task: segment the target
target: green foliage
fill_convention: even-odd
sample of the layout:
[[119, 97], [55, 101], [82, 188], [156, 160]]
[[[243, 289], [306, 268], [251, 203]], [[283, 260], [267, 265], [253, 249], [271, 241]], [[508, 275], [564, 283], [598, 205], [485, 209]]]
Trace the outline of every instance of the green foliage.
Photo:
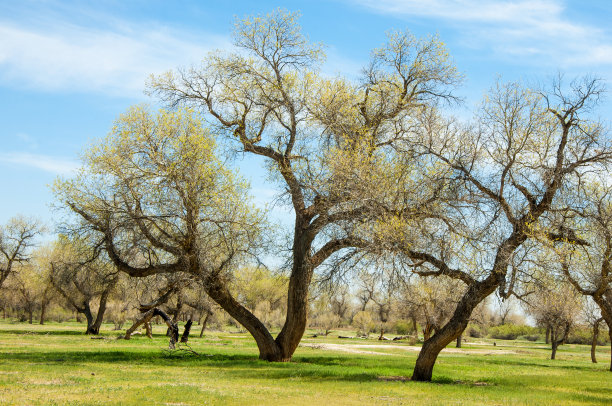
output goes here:
[[402, 320], [400, 319], [395, 322], [391, 329], [392, 332], [399, 335], [406, 335], [414, 331], [413, 328], [412, 322], [407, 320]]
[[496, 326], [489, 328], [489, 337], [497, 339], [514, 340], [521, 336], [531, 335], [538, 334], [542, 331], [538, 328], [524, 325], [504, 324], [505, 325]]

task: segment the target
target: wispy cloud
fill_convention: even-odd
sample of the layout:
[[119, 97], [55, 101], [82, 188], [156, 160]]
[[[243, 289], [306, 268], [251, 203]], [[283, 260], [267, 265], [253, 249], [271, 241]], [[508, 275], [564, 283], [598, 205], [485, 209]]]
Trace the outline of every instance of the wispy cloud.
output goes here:
[[57, 175], [69, 175], [75, 173], [79, 166], [77, 162], [62, 158], [45, 155], [17, 152], [12, 153], [0, 153], [0, 163], [4, 164], [24, 166], [38, 169]]
[[576, 22], [568, 17], [568, 12], [563, 2], [556, 0], [529, 0], [507, 1], [461, 0], [352, 0], [351, 2], [383, 14], [388, 14], [404, 17], [420, 17], [443, 20], [449, 23], [463, 35], [463, 41], [479, 47], [484, 45], [501, 55], [512, 58], [518, 56], [531, 57], [535, 63], [545, 63], [563, 67], [589, 67], [605, 65], [612, 65], [612, 37], [602, 28]]
[[226, 37], [209, 34], [194, 35], [169, 27], [123, 21], [95, 27], [78, 23], [78, 14], [62, 19], [38, 19], [34, 21], [10, 21], [0, 18], [0, 83], [54, 91], [60, 90], [94, 92], [115, 95], [133, 96], [142, 94], [146, 78], [153, 73], [157, 73], [183, 65], [189, 65], [198, 61], [210, 50], [230, 46]]

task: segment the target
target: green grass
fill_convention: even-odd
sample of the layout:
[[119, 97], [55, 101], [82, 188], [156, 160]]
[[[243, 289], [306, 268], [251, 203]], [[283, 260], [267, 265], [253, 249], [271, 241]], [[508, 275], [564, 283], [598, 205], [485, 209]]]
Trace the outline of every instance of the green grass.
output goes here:
[[112, 339], [118, 334], [105, 325], [102, 333], [109, 339], [96, 341], [82, 334], [83, 326], [74, 323], [50, 324], [45, 326], [0, 322], [0, 405], [46, 404], [105, 404], [190, 405], [209, 404], [238, 405], [250, 404], [279, 405], [339, 405], [400, 404], [404, 405], [521, 404], [553, 405], [566, 404], [612, 404], [612, 373], [608, 371], [610, 348], [599, 348], [599, 364], [591, 364], [588, 346], [570, 345], [560, 347], [556, 361], [549, 360], [550, 350], [542, 343], [495, 340], [498, 346], [493, 347], [489, 339], [464, 344], [465, 353], [442, 353], [438, 359], [432, 384], [381, 379], [381, 377], [410, 377], [417, 353], [396, 348], [397, 343], [368, 340], [341, 340], [333, 337], [305, 338], [305, 344], [386, 345], [382, 348], [364, 348], [381, 354], [356, 354], [319, 348], [299, 347], [292, 363], [266, 363], [258, 360], [255, 344], [247, 334], [207, 333], [205, 338], [191, 337], [191, 345], [200, 355], [166, 353], [167, 341], [163, 326], [156, 326], [154, 339], [138, 336], [129, 341]]

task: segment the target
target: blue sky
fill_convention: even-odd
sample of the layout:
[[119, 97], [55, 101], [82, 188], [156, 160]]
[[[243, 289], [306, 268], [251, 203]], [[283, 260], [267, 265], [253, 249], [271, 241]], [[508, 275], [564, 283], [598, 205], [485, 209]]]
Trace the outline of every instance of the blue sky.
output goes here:
[[[570, 78], [584, 73], [602, 77], [612, 87], [612, 31], [610, 27], [612, 1], [519, 0], [515, 1], [437, 0], [196, 1], [20, 1], [0, 0], [0, 178], [3, 193], [0, 202], [0, 225], [15, 214], [39, 217], [51, 225], [54, 215], [48, 206], [54, 200], [47, 186], [58, 176], [68, 176], [78, 164], [78, 155], [89, 142], [106, 134], [116, 116], [134, 103], [155, 102], [143, 94], [145, 80], [150, 74], [196, 63], [210, 50], [231, 47], [231, 28], [235, 16], [266, 13], [278, 7], [302, 12], [301, 25], [311, 40], [325, 43], [328, 60], [324, 68], [327, 73], [355, 76], [368, 59], [370, 50], [383, 44], [387, 30], [408, 29], [418, 36], [436, 33], [446, 42], [458, 68], [466, 77], [466, 84], [457, 92], [467, 100], [457, 113], [467, 115], [499, 75], [504, 79], [546, 83], [549, 78], [560, 71]], [[239, 163], [250, 179], [258, 201], [267, 201], [274, 195], [257, 160]], [[612, 103], [608, 99], [599, 111], [604, 120], [612, 118]]]

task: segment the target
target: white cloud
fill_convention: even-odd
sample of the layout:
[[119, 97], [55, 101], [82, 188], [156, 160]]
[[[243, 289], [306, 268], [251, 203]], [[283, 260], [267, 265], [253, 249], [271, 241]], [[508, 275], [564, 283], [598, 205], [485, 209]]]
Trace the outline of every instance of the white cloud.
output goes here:
[[568, 12], [560, 0], [529, 0], [507, 1], [464, 0], [353, 0], [352, 2], [383, 14], [391, 14], [403, 17], [411, 16], [445, 20], [461, 33], [464, 41], [474, 46], [491, 48], [500, 56], [514, 57], [521, 56], [535, 58], [529, 62], [547, 64], [559, 67], [589, 67], [607, 65], [612, 65], [612, 38], [601, 28], [575, 22], [567, 16]]
[[193, 36], [167, 27], [139, 26], [125, 22], [104, 28], [92, 28], [63, 21], [46, 22], [34, 24], [19, 24], [0, 20], [0, 81], [15, 86], [55, 91], [59, 90], [97, 92], [106, 94], [130, 96], [141, 95], [148, 75], [161, 72], [182, 65], [190, 65], [197, 62], [210, 50], [229, 46], [229, 42], [225, 37], [212, 35]]
[[16, 152], [14, 153], [0, 153], [0, 163], [15, 165], [20, 165], [35, 168], [58, 175], [69, 175], [75, 173], [79, 166], [77, 162], [70, 160], [46, 155], [25, 153]]

